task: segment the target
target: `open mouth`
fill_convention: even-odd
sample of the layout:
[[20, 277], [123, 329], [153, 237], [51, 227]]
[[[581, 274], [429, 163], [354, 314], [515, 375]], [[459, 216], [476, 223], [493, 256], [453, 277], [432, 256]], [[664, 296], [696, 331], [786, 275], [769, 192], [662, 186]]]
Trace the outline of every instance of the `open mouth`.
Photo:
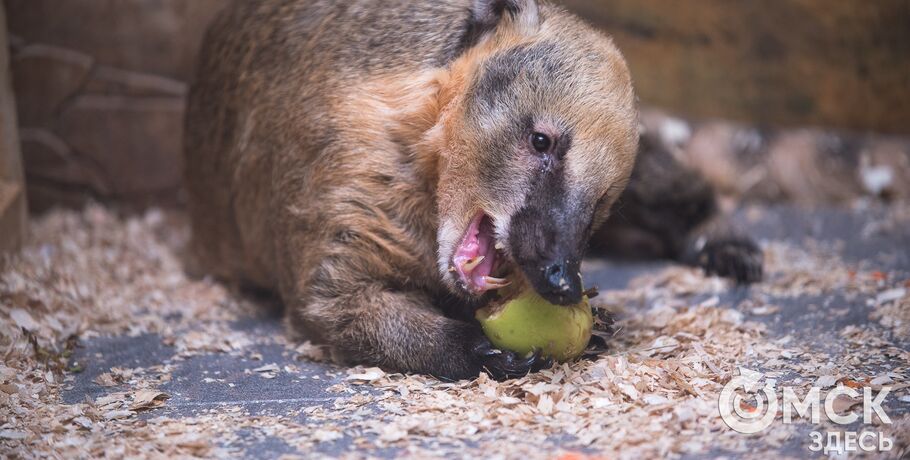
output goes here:
[[478, 294], [491, 290], [498, 289], [509, 285], [509, 281], [503, 278], [495, 277], [505, 258], [501, 251], [504, 247], [496, 239], [492, 219], [483, 212], [478, 212], [472, 219], [461, 242], [456, 249], [452, 260], [454, 271], [457, 275], [460, 285], [471, 293]]

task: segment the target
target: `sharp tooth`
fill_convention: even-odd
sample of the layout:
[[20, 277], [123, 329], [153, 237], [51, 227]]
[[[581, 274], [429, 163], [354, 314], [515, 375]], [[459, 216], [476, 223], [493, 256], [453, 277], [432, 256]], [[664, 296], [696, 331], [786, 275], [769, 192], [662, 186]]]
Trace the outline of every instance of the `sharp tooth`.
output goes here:
[[511, 284], [509, 280], [502, 278], [497, 278], [489, 276], [485, 276], [481, 279], [488, 285], [497, 288], [505, 287]]
[[471, 272], [484, 260], [485, 256], [477, 256], [463, 263], [461, 267], [464, 272]]
[[501, 242], [497, 241], [495, 245], [494, 244], [495, 249], [499, 250], [503, 250], [505, 247], [505, 245]]

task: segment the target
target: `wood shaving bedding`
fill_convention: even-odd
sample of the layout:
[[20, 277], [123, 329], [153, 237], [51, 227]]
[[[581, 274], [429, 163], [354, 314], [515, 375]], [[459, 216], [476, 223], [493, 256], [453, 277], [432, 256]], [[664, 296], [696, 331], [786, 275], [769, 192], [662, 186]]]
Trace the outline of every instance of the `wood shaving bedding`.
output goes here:
[[[421, 458], [478, 455], [491, 458], [634, 458], [724, 452], [745, 454], [796, 442], [801, 425], [776, 424], [759, 436], [742, 436], [725, 427], [717, 412], [719, 390], [741, 368], [752, 369], [764, 378], [787, 378], [791, 384], [807, 388], [814, 383], [874, 386], [887, 382], [898, 387], [895, 397], [907, 397], [908, 352], [893, 342], [907, 334], [907, 294], [868, 267], [850, 267], [825, 248], [794, 246], [776, 242], [765, 243], [768, 279], [741, 305], [724, 305], [719, 296], [729, 287], [726, 281], [702, 276], [697, 270], [676, 266], [635, 278], [625, 290], [604, 292], [594, 302], [619, 318], [608, 352], [503, 383], [484, 377], [447, 384], [425, 376], [391, 374], [377, 368], [352, 368], [331, 390], [338, 396], [331, 404], [307, 406], [279, 415], [252, 414], [242, 407], [219, 407], [191, 417], [154, 416], [170, 396], [157, 388], [170, 378], [170, 365], [147, 369], [111, 368], [94, 379], [98, 386], [112, 390], [92, 400], [64, 405], [59, 394], [74, 377], [66, 362], [77, 337], [155, 333], [182, 358], [209, 353], [244, 354], [257, 337], [231, 328], [229, 322], [251, 314], [253, 306], [216, 282], [186, 278], [178, 257], [187, 238], [187, 226], [180, 214], [152, 210], [141, 216], [124, 218], [93, 205], [80, 212], [57, 211], [33, 223], [31, 240], [21, 255], [5, 260], [0, 278], [0, 342], [4, 359], [0, 369], [0, 455], [7, 457], [223, 457], [244, 455], [244, 437], [277, 438], [310, 457], [319, 446], [350, 441], [339, 456], [356, 458], [382, 454], [384, 448]], [[792, 337], [771, 337], [761, 318], [776, 316], [781, 308], [765, 299], [834, 291], [875, 299], [871, 324], [829, 332], [838, 349], [819, 351]], [[298, 360], [326, 358], [325, 350], [315, 344], [284, 344]], [[299, 369], [260, 361], [248, 369], [266, 379]], [[907, 415], [891, 426], [898, 452], [907, 452]]]

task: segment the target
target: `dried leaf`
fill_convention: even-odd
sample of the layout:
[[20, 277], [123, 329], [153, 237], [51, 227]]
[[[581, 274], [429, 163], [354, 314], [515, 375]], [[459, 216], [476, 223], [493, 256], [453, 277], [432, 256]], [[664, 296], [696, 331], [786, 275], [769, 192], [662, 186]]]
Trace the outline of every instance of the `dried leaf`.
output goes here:
[[27, 311], [20, 308], [13, 308], [10, 312], [10, 317], [16, 324], [18, 326], [31, 332], [36, 332], [40, 327], [40, 326]]
[[888, 375], [881, 375], [873, 379], [869, 382], [871, 386], [876, 387], [880, 387], [888, 384], [893, 383], [893, 379]]
[[270, 363], [253, 369], [254, 372], [262, 373], [271, 372], [273, 373], [280, 372], [280, 367], [275, 363]]
[[17, 440], [25, 439], [28, 437], [28, 433], [21, 431], [9, 429], [0, 430], [0, 439]]
[[818, 377], [813, 386], [821, 388], [826, 388], [834, 386], [837, 382], [838, 378], [833, 375], [823, 375]]
[[549, 415], [553, 413], [553, 406], [554, 406], [552, 398], [547, 394], [543, 394], [540, 398], [537, 404], [537, 408], [541, 414], [545, 415]]
[[135, 412], [128, 410], [113, 410], [104, 413], [103, 416], [106, 420], [113, 420], [118, 419], [127, 418], [135, 414]]
[[386, 375], [385, 372], [378, 368], [375, 367], [363, 369], [363, 372], [359, 373], [353, 373], [347, 376], [346, 380], [350, 381], [359, 382], [372, 382], [378, 380], [382, 378]]
[[381, 430], [379, 434], [379, 439], [386, 442], [394, 442], [402, 440], [406, 438], [408, 434], [408, 431], [397, 426], [393, 425], [385, 425]]
[[313, 434], [313, 439], [320, 443], [325, 442], [329, 442], [334, 441], [343, 437], [343, 435], [340, 431], [336, 430], [328, 429], [317, 429]]
[[130, 409], [136, 411], [157, 407], [163, 404], [163, 400], [169, 398], [169, 395], [158, 390], [150, 389], [137, 390], [133, 395], [133, 400], [130, 406]]
[[851, 409], [855, 406], [863, 403], [863, 397], [852, 398], [847, 395], [843, 394], [839, 394], [834, 400], [832, 404], [835, 413], [840, 415], [844, 415]]
[[95, 383], [101, 386], [105, 387], [109, 387], [116, 386], [118, 383], [113, 376], [109, 373], [104, 373], [97, 376], [93, 381]]

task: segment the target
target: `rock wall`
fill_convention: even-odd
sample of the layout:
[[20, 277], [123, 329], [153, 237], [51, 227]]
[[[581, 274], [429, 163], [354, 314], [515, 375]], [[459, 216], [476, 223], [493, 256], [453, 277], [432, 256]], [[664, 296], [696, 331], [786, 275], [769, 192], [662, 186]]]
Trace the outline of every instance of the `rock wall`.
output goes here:
[[78, 205], [88, 199], [122, 202], [140, 206], [150, 203], [177, 203], [182, 166], [181, 145], [184, 100], [199, 43], [210, 19], [226, 1], [214, 0], [5, 0], [10, 32], [13, 84], [17, 95], [22, 147], [31, 209], [40, 211], [57, 204]]

